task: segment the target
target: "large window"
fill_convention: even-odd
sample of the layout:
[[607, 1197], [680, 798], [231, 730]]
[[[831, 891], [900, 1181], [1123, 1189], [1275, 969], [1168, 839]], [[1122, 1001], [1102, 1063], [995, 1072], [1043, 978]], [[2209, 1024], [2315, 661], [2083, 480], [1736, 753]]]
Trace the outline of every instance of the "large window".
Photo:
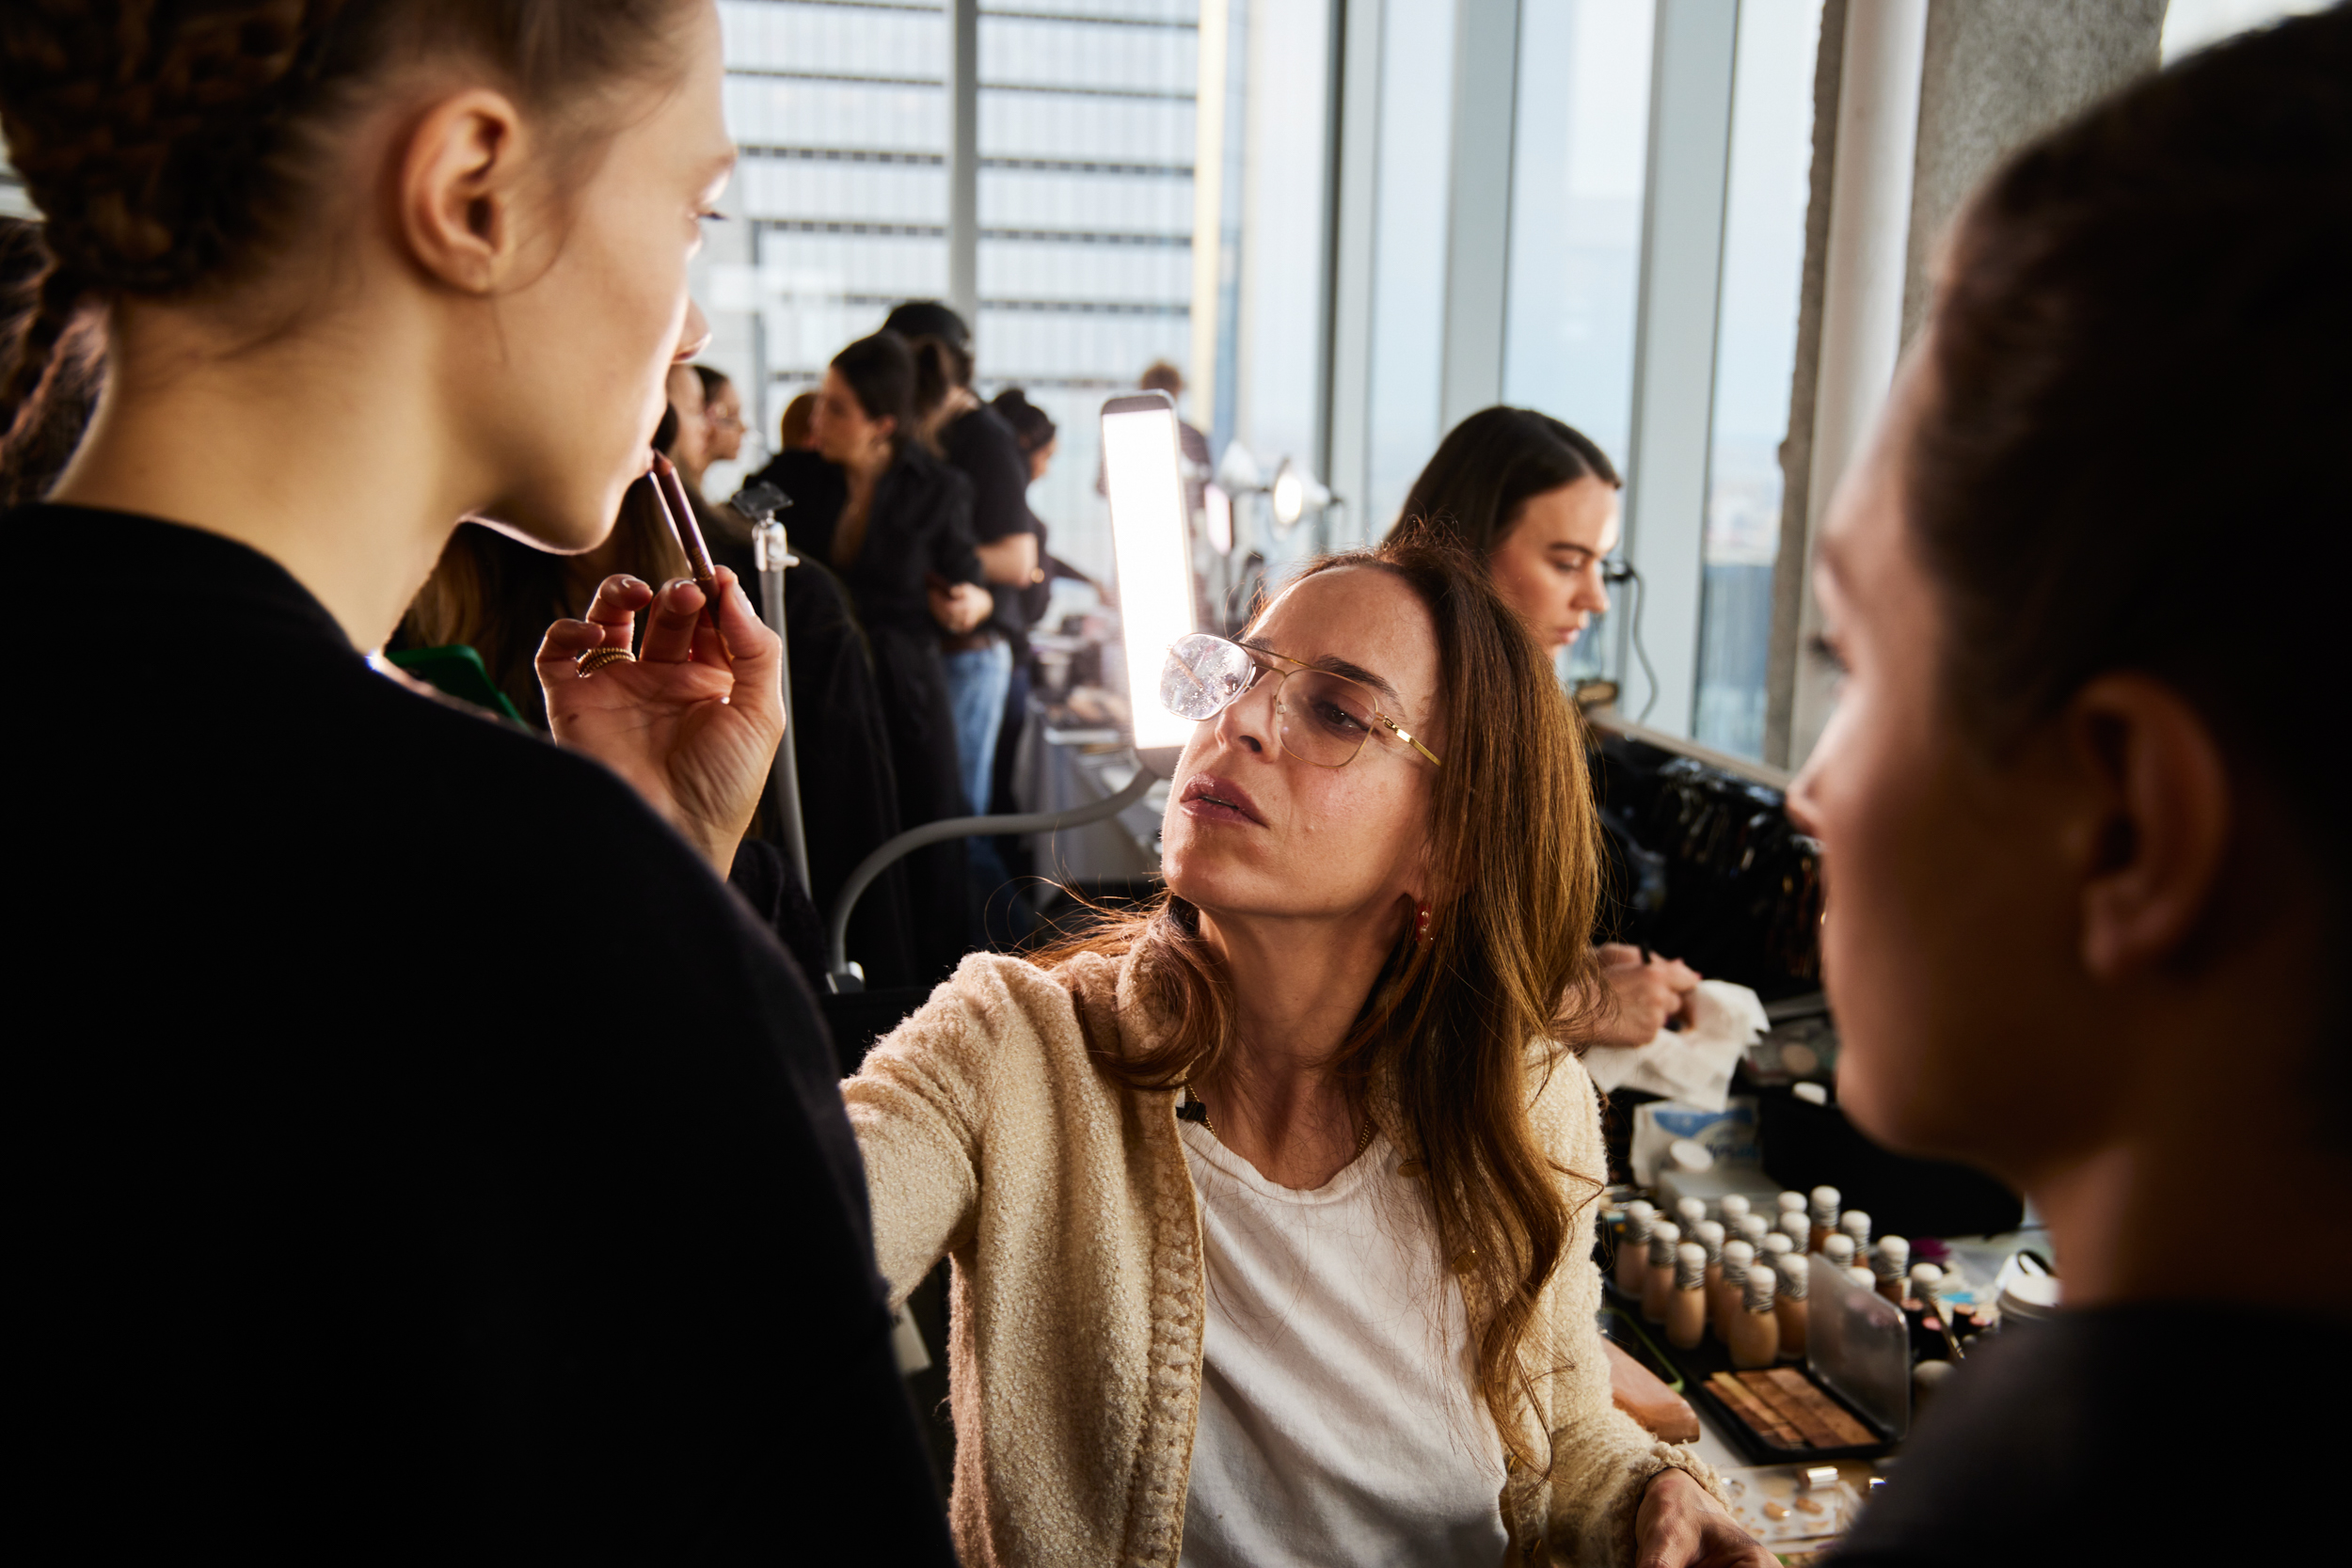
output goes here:
[[941, 6], [903, 0], [724, 0], [721, 7], [728, 70], [726, 110], [742, 159], [726, 204], [739, 228], [715, 230], [697, 272], [696, 292], [715, 327], [710, 359], [743, 381], [747, 421], [746, 466], [755, 466], [775, 444], [780, 413], [792, 394], [812, 388], [841, 346], [877, 328], [892, 304], [910, 297], [941, 297], [947, 285], [948, 23]]
[[1030, 499], [1049, 527], [1055, 554], [1099, 577], [1110, 569], [1108, 537], [1097, 491], [1099, 406], [1107, 396], [1134, 387], [1148, 365], [1165, 358], [1197, 383], [1190, 362], [1200, 0], [1041, 0], [1032, 8], [980, 9], [978, 316], [976, 325], [982, 395], [1016, 384], [1057, 420], [1060, 439], [1055, 467]]
[[[1504, 401], [1558, 417], [1593, 438], [1622, 467], [1629, 460], [1654, 19], [1650, 0], [1521, 0], [1503, 386]], [[1618, 641], [1605, 617], [1574, 644], [1563, 673], [1573, 678], [1609, 672]]]
[[1355, 515], [1368, 538], [1377, 539], [1394, 520], [1414, 480], [1439, 439], [1441, 360], [1444, 347], [1451, 135], [1455, 24], [1454, 0], [1386, 0], [1383, 23], [1374, 252], [1367, 504]]
[[1762, 756], [1767, 664], [1783, 484], [1779, 448], [1787, 433], [1809, 188], [1813, 74], [1822, 0], [1740, 0], [1717, 334], [1703, 558], [1700, 660], [1693, 738], [1749, 758]]

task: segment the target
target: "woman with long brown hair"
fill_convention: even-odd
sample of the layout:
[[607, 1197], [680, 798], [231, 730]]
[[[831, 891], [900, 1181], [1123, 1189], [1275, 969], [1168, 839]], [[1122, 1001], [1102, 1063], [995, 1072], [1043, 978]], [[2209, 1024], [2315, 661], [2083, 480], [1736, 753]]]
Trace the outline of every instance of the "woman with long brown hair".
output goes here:
[[1704, 1470], [1613, 1409], [1590, 1251], [1604, 1164], [1594, 1094], [1553, 1006], [1590, 974], [1597, 847], [1573, 720], [1534, 643], [1470, 560], [1412, 537], [1310, 566], [1234, 642], [1197, 634], [1175, 647], [1161, 689], [1198, 726], [1174, 775], [1165, 828], [1166, 898], [1033, 959], [976, 954], [844, 1085], [869, 1178], [881, 1268], [901, 1298], [945, 1256], [954, 1260], [952, 1374], [959, 1457], [951, 1517], [966, 1562], [1497, 1562], [1503, 1555], [1666, 1564], [1764, 1561], [1704, 1489]]
[[[1611, 606], [1603, 567], [1619, 538], [1621, 478], [1600, 447], [1575, 428], [1537, 410], [1497, 405], [1469, 416], [1448, 433], [1413, 484], [1393, 532], [1421, 528], [1440, 529], [1484, 564], [1499, 594], [1518, 613], [1546, 651], [1568, 647]], [[1645, 1046], [1670, 1022], [1689, 1022], [1692, 996], [1702, 977], [1682, 960], [1623, 943], [1598, 945], [1593, 1044]]]

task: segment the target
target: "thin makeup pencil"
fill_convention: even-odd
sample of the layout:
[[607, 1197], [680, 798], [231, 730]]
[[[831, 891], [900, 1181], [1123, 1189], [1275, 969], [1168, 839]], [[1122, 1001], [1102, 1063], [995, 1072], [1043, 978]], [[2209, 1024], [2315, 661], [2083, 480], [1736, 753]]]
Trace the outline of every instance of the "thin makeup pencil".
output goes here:
[[719, 632], [718, 602], [720, 590], [715, 578], [715, 568], [674, 465], [666, 455], [657, 451], [652, 460], [657, 491], [675, 536], [689, 562], [693, 580], [706, 595], [706, 614], [714, 632]]

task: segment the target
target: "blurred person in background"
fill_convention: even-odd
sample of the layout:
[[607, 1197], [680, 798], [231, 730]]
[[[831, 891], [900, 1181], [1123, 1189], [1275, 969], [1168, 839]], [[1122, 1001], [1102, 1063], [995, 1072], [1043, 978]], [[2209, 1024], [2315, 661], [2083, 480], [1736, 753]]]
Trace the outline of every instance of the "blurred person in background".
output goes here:
[[665, 381], [665, 394], [677, 419], [670, 445], [661, 450], [674, 461], [689, 497], [701, 497], [703, 478], [711, 460], [704, 381], [690, 363], [673, 366]]
[[[906, 829], [965, 814], [962, 771], [940, 639], [973, 631], [993, 608], [971, 536], [972, 488], [963, 473], [935, 458], [920, 437], [916, 357], [900, 335], [885, 330], [852, 343], [834, 356], [819, 389], [812, 425], [813, 450], [781, 451], [759, 474], [795, 502], [782, 516], [795, 549], [837, 571], [869, 641], [896, 772], [900, 825]], [[965, 852], [960, 841], [917, 850], [908, 861], [918, 963], [927, 981], [949, 971], [966, 945]]]
[[[1046, 613], [1051, 602], [1051, 580], [1058, 564], [1046, 549], [1049, 526], [1031, 511], [1038, 559], [1033, 581], [1024, 588], [995, 588], [1000, 610], [1010, 597], [1012, 625], [1008, 634], [1013, 656], [1001, 722], [991, 762], [993, 809], [1000, 813], [1018, 810], [1013, 785], [1018, 750], [1035, 681], [1035, 656], [1026, 635]], [[1020, 388], [1003, 389], [988, 405], [1012, 433], [1031, 486], [1044, 479], [1057, 449], [1057, 430], [1051, 417], [1030, 402]], [[1019, 835], [1001, 835], [986, 843], [995, 861], [979, 875], [983, 895], [1011, 879], [1031, 874], [1034, 856], [1025, 838]]]
[[[18, 552], [103, 561], [97, 636], [88, 593], [20, 594], [14, 621], [72, 687], [11, 781], [40, 838], [11, 856], [10, 890], [44, 911], [15, 958], [72, 999], [75, 1029], [102, 1046], [27, 1054], [13, 1151], [45, 1174], [13, 1227], [15, 1320], [42, 1351], [10, 1393], [40, 1434], [26, 1527], [93, 1556], [484, 1556], [589, 1561], [773, 1557], [821, 1522], [850, 1519], [873, 1561], [951, 1561], [875, 1271], [865, 1182], [816, 1003], [790, 959], [723, 883], [782, 731], [780, 650], [729, 572], [704, 589], [609, 576], [581, 617], [548, 626], [536, 661], [558, 745], [421, 694], [371, 664], [467, 516], [564, 556], [603, 545], [661, 413], [663, 374], [707, 338], [686, 275], [731, 166], [720, 20], [708, 0], [357, 0], [344, 4], [11, 4], [0, 27], [0, 110], [45, 253], [0, 358], [0, 471], [14, 476], [42, 429], [64, 338], [95, 317], [107, 372], [95, 419], [47, 499], [0, 519]], [[115, 940], [127, 907], [162, 923], [128, 962]]]
[[967, 804], [975, 815], [992, 810], [993, 762], [1021, 626], [1020, 594], [1039, 579], [1039, 524], [1026, 504], [1029, 469], [1011, 429], [972, 389], [974, 364], [967, 324], [946, 305], [926, 301], [902, 304], [892, 310], [884, 327], [908, 339], [927, 383], [919, 401], [927, 405], [924, 438], [972, 483], [974, 538], [992, 602], [988, 618], [966, 633], [949, 633], [943, 641]]
[[701, 385], [704, 401], [706, 470], [708, 465], [739, 460], [746, 429], [740, 394], [728, 375], [713, 367], [697, 363], [692, 369]]
[[[1619, 537], [1621, 479], [1598, 446], [1565, 422], [1533, 410], [1498, 405], [1473, 414], [1449, 432], [1409, 491], [1391, 538], [1424, 523], [1446, 530], [1486, 566], [1499, 593], [1518, 613], [1548, 654], [1572, 644], [1611, 604], [1602, 570]], [[1691, 998], [1702, 977], [1687, 964], [1622, 943], [1603, 942], [1597, 951], [1609, 1005], [1592, 1014], [1596, 1045], [1640, 1046], [1690, 1020]]]
[[779, 451], [808, 450], [813, 445], [812, 429], [818, 395], [815, 391], [803, 391], [794, 396], [787, 404], [781, 418], [779, 431]]

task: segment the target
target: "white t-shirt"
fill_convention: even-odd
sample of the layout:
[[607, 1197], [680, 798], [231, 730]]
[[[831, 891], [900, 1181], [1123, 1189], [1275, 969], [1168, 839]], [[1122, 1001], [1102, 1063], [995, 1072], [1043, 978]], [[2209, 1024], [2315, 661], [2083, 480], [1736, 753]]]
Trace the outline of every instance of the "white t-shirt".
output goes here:
[[1183, 1568], [1279, 1568], [1292, 1564], [1457, 1564], [1494, 1568], [1508, 1547], [1498, 1502], [1505, 1476], [1502, 1446], [1474, 1384], [1474, 1361], [1458, 1281], [1438, 1270], [1434, 1223], [1422, 1182], [1397, 1174], [1398, 1154], [1383, 1136], [1323, 1188], [1302, 1192], [1275, 1185], [1198, 1123], [1178, 1123], [1202, 1213], [1208, 1304], [1202, 1381], [1181, 1557]]

